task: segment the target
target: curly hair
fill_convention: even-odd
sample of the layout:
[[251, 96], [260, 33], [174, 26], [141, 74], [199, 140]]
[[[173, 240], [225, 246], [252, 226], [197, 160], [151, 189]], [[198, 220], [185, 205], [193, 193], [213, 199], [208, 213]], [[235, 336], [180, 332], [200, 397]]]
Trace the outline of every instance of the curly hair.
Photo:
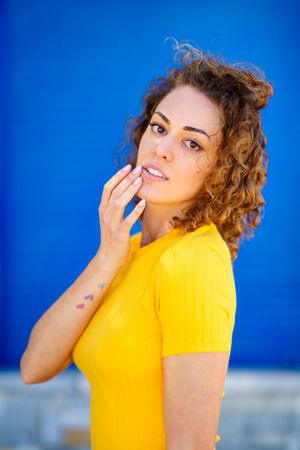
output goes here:
[[[185, 215], [181, 218], [174, 216], [170, 222], [173, 228], [178, 228], [187, 233], [212, 222], [216, 225], [230, 252], [232, 263], [236, 260], [239, 246], [243, 238], [251, 238], [255, 236], [251, 229], [255, 229], [261, 221], [263, 210], [266, 203], [261, 191], [266, 182], [268, 162], [268, 155], [265, 149], [267, 140], [261, 128], [260, 110], [265, 107], [273, 93], [273, 86], [265, 80], [262, 72], [254, 65], [250, 71], [245, 65], [240, 66], [226, 62], [223, 57], [217, 57], [207, 52], [201, 51], [187, 43], [176, 45], [177, 51], [174, 58], [179, 61], [179, 66], [172, 69], [166, 77], [157, 77], [150, 84], [143, 98], [143, 109], [140, 115], [128, 121], [126, 127], [127, 145], [131, 143], [133, 136], [134, 146], [133, 153], [128, 152], [126, 162], [136, 166], [138, 149], [142, 136], [148, 125], [154, 110], [163, 98], [176, 87], [186, 85], [195, 87], [219, 107], [223, 117], [222, 130], [223, 139], [217, 150], [216, 163], [206, 177], [192, 206], [185, 210]], [[141, 199], [135, 195], [132, 201], [135, 206]], [[143, 220], [143, 212], [139, 219]]]

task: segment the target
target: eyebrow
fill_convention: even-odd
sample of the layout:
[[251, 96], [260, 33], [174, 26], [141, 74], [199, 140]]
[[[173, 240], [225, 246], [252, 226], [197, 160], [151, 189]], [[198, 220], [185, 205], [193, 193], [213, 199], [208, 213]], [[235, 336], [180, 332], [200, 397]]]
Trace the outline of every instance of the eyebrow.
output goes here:
[[[190, 126], [184, 126], [182, 129], [184, 130], [197, 132], [202, 134], [206, 135], [209, 140], [210, 138], [210, 136], [202, 129], [197, 128]], [[154, 111], [153, 115], [156, 114], [158, 114], [166, 123], [170, 124], [170, 120], [162, 113], [159, 111]]]

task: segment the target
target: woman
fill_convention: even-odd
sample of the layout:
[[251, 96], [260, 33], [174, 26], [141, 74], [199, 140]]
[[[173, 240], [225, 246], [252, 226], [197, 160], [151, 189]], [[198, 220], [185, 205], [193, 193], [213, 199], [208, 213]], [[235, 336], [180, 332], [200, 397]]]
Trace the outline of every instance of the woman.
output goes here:
[[[136, 151], [127, 159], [130, 165], [120, 170], [105, 184], [99, 208], [101, 241], [98, 251], [82, 274], [39, 320], [32, 330], [29, 342], [21, 361], [21, 373], [24, 383], [37, 383], [49, 380], [67, 368], [73, 360], [89, 381], [91, 389], [90, 420], [92, 450], [186, 450], [199, 449], [212, 450], [220, 437], [216, 434], [231, 348], [236, 308], [236, 295], [233, 268], [241, 238], [258, 226], [264, 201], [261, 191], [266, 179], [267, 154], [265, 150], [266, 139], [262, 131], [259, 111], [265, 106], [273, 92], [272, 86], [249, 70], [242, 69], [199, 51], [187, 43], [178, 47], [183, 65], [172, 70], [167, 77], [156, 79], [144, 96], [144, 108], [140, 116], [130, 122]], [[130, 229], [139, 218], [142, 223], [142, 231], [130, 237]], [[124, 218], [124, 210], [131, 200], [137, 206]]]

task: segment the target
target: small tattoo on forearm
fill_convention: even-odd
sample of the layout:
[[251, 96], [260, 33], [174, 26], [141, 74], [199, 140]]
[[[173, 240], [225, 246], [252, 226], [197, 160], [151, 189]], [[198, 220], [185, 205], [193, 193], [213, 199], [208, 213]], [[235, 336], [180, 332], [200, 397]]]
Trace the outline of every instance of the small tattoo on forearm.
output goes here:
[[76, 309], [77, 308], [83, 309], [84, 308], [84, 304], [83, 303], [81, 304], [76, 305]]
[[[85, 295], [84, 299], [88, 299], [92, 301], [94, 298], [94, 294], [90, 294], [86, 296]], [[96, 286], [100, 288], [101, 289], [103, 289], [105, 287], [105, 283], [103, 282], [102, 282]], [[76, 308], [81, 309], [83, 309], [85, 305], [83, 304], [85, 303], [81, 303], [81, 304], [76, 305]]]

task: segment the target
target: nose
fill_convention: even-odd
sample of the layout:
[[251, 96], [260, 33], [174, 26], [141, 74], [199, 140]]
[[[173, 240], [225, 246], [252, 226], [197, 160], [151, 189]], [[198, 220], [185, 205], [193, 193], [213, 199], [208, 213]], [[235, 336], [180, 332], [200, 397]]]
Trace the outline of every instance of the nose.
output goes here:
[[160, 142], [154, 145], [154, 151], [159, 158], [163, 158], [166, 160], [171, 160], [173, 157], [173, 151], [172, 149], [174, 145], [173, 142], [172, 137], [168, 136], [165, 136], [164, 139], [161, 139]]

